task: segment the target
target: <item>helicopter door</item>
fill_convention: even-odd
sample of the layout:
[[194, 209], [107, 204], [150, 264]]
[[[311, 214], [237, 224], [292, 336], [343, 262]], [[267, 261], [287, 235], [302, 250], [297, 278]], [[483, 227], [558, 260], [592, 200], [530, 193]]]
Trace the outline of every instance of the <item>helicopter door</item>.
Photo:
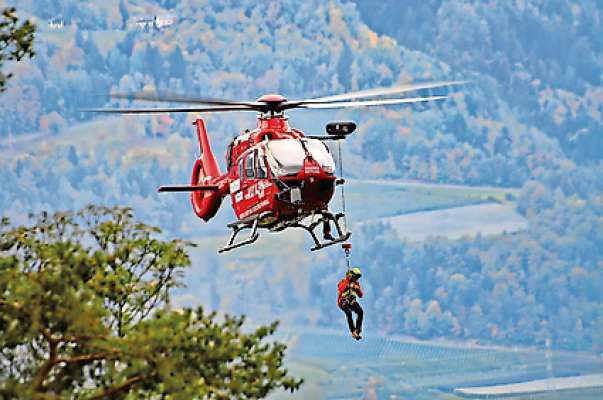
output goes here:
[[237, 169], [237, 175], [238, 179], [232, 181], [230, 185], [230, 190], [232, 201], [233, 206], [238, 216], [239, 213], [237, 205], [243, 200], [243, 184], [245, 172], [244, 171], [244, 159], [243, 157], [239, 159]]
[[236, 214], [240, 219], [244, 219], [268, 210], [270, 209], [270, 197], [274, 190], [271, 190], [272, 185], [269, 180], [269, 173], [262, 150], [257, 149], [244, 156], [239, 162], [239, 174], [240, 190], [233, 196], [233, 204]]
[[250, 194], [250, 189], [253, 185], [255, 179], [254, 164], [254, 152], [249, 152], [249, 153], [240, 158], [238, 164], [238, 177], [239, 177], [235, 193], [233, 199], [233, 205], [238, 216], [239, 215], [248, 208], [251, 197]]
[[255, 161], [256, 156], [255, 151], [251, 151], [244, 156], [239, 160], [238, 169], [239, 180], [238, 181], [238, 189], [233, 198], [233, 205], [235, 212], [240, 219], [244, 219], [254, 214], [252, 209], [257, 200], [255, 193], [256, 180]]

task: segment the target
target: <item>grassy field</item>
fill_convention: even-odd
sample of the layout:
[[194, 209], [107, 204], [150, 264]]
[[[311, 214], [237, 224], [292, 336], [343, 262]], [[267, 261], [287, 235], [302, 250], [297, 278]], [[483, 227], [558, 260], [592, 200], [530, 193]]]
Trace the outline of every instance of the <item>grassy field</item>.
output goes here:
[[[417, 182], [395, 181], [348, 180], [345, 187], [346, 207], [351, 214], [352, 220], [368, 220], [377, 218], [388, 217], [409, 213], [443, 209], [487, 202], [503, 202], [512, 201], [517, 195], [517, 189], [509, 189], [489, 187], [477, 187], [454, 185], [443, 185]], [[340, 194], [339, 191], [331, 203], [340, 206]]]
[[428, 211], [383, 218], [382, 221], [389, 223], [401, 239], [413, 241], [423, 241], [431, 237], [445, 237], [449, 239], [459, 239], [465, 237], [474, 237], [478, 234], [485, 236], [515, 233], [526, 229], [528, 225], [526, 218], [517, 213], [513, 208], [506, 205], [495, 203], [486, 203], [482, 204], [471, 205], [439, 210]]

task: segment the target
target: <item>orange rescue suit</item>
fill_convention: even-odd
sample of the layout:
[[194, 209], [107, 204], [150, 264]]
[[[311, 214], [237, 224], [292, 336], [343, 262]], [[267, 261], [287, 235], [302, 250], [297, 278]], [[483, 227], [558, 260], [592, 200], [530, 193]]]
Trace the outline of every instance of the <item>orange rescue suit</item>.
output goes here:
[[347, 276], [338, 283], [338, 296], [337, 303], [339, 307], [342, 307], [342, 303], [343, 299], [349, 299], [350, 297], [354, 298], [357, 296], [361, 298], [363, 297], [363, 293], [360, 285], [358, 281], [351, 281]]

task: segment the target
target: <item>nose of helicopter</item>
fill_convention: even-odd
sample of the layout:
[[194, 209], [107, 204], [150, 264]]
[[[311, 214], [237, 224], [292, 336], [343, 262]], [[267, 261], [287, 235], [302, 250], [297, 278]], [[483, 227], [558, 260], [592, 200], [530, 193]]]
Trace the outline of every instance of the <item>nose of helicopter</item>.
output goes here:
[[324, 170], [317, 161], [310, 157], [307, 157], [304, 162], [303, 167], [300, 174], [304, 183], [302, 190], [305, 198], [320, 202], [328, 202], [333, 194], [334, 183], [335, 177]]

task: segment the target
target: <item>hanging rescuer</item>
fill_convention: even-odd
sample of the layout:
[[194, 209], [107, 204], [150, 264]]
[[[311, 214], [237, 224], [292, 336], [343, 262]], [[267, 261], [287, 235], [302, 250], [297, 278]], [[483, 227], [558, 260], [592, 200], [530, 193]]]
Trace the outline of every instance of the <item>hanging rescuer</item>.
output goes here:
[[[346, 259], [348, 267], [345, 277], [338, 284], [338, 298], [337, 302], [340, 309], [345, 313], [348, 325], [352, 336], [357, 340], [362, 339], [361, 332], [362, 332], [363, 310], [356, 298], [363, 298], [363, 293], [360, 285], [359, 280], [362, 275], [360, 269], [356, 267], [350, 269], [349, 264], [349, 255], [351, 244], [346, 243], [342, 245], [346, 253]], [[354, 323], [352, 312], [358, 315]]]

